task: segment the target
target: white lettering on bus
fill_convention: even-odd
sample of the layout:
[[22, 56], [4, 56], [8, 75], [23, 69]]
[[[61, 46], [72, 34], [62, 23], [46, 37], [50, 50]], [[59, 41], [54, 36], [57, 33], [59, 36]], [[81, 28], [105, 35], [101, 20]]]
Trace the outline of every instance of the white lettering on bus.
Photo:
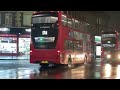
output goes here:
[[48, 34], [47, 31], [42, 31], [42, 35], [47, 35]]

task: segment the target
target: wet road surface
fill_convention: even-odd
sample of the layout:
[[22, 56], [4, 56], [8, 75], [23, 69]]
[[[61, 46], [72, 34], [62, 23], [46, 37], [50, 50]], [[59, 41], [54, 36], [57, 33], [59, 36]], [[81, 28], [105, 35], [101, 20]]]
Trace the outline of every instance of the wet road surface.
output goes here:
[[120, 65], [118, 65], [114, 67], [109, 64], [103, 64], [102, 66], [101, 61], [101, 59], [96, 59], [94, 62], [94, 63], [84, 65], [76, 66], [69, 68], [65, 67], [61, 66], [63, 67], [51, 68], [39, 68], [41, 67], [37, 64], [31, 64], [30, 65], [29, 60], [0, 60], [0, 79], [120, 79]]

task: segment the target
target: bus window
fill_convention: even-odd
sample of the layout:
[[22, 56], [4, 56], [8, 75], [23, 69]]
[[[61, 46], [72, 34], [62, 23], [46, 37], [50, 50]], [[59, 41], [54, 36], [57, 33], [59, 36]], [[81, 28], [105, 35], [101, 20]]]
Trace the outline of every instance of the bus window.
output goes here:
[[63, 26], [67, 26], [67, 17], [64, 15], [62, 15], [62, 24]]
[[83, 31], [83, 25], [81, 21], [79, 24], [79, 30], [82, 31]]
[[72, 28], [75, 29], [75, 19], [72, 19]]
[[33, 26], [31, 28], [31, 37], [33, 44], [36, 50], [37, 49], [52, 49], [56, 48], [56, 46], [58, 38], [58, 32], [59, 34], [58, 30], [59, 32], [58, 27], [58, 18], [57, 13], [41, 13], [38, 15], [34, 15], [32, 18], [32, 22]]
[[75, 28], [78, 29], [79, 29], [79, 24], [78, 20], [75, 20]]
[[72, 28], [72, 20], [73, 19], [69, 18], [67, 20], [68, 27]]
[[90, 42], [87, 42], [87, 50], [91, 50], [91, 46]]
[[64, 44], [66, 50], [73, 50], [73, 42], [69, 40], [66, 40]]
[[32, 24], [41, 23], [56, 23], [57, 20], [58, 22], [58, 17], [56, 13], [51, 13], [53, 14], [48, 13], [50, 14], [43, 14], [45, 13], [41, 14], [38, 16], [34, 15], [32, 18]]
[[76, 41], [78, 42], [74, 42], [74, 50], [78, 50], [82, 51], [83, 45], [82, 47], [82, 42]]
[[74, 38], [74, 35], [73, 31], [70, 31], [69, 33], [69, 37]]
[[115, 44], [116, 42], [116, 38], [114, 37], [105, 37], [107, 38], [102, 38], [102, 44]]

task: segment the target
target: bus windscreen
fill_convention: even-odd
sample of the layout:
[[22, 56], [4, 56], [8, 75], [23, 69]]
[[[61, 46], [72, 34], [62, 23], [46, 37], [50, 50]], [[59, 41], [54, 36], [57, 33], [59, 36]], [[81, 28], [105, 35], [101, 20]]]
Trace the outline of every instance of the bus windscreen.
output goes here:
[[105, 37], [103, 38], [102, 39], [102, 44], [115, 44], [116, 42], [116, 38], [114, 37]]
[[58, 30], [59, 32], [58, 27], [58, 18], [55, 12], [53, 15], [53, 13], [51, 14], [47, 13], [49, 14], [43, 14], [35, 15], [32, 17], [32, 21], [31, 34], [31, 38], [35, 49], [52, 49], [56, 48], [57, 41], [58, 37]]

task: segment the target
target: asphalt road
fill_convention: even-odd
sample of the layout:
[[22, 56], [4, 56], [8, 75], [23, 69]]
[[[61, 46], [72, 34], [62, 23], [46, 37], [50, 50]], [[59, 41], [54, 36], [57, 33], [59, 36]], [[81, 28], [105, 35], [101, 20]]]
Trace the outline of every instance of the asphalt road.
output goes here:
[[0, 60], [0, 79], [120, 79], [120, 65], [118, 65], [114, 67], [109, 64], [101, 64], [101, 59], [95, 59], [93, 63], [84, 65], [85, 64], [78, 65], [80, 66], [75, 66], [70, 68], [61, 66], [62, 67], [52, 68], [54, 67], [50, 68], [39, 68], [41, 67], [37, 64], [31, 64], [30, 65], [29, 60]]

